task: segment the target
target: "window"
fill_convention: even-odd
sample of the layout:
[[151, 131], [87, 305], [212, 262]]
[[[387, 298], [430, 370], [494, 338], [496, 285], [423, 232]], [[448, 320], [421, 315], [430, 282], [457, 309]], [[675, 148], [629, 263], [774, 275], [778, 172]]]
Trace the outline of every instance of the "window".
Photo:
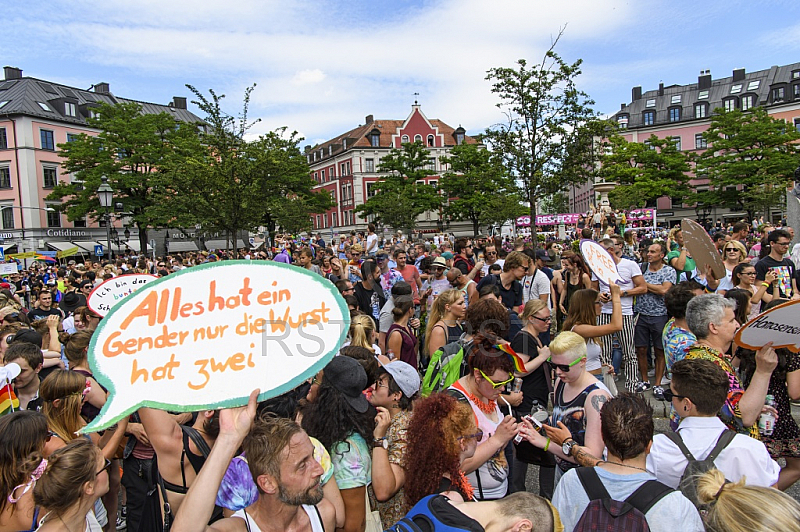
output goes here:
[[645, 111], [643, 114], [643, 122], [644, 126], [653, 125], [655, 121], [655, 112], [653, 111]]
[[74, 174], [70, 174], [70, 183], [73, 184], [76, 191], [82, 191], [84, 188], [84, 183], [82, 180], [75, 178]]
[[656, 105], [656, 99], [648, 99], [647, 101], [646, 99], [646, 103], [645, 107], [649, 108], [651, 107], [655, 107]]
[[42, 149], [46, 150], [55, 151], [54, 132], [51, 130], [45, 130], [40, 130], [41, 146]]
[[346, 170], [346, 164], [344, 163], [343, 162], [340, 166], [340, 176], [344, 176], [347, 175]]
[[434, 136], [432, 135], [428, 135], [427, 138], [428, 147], [434, 147]]
[[5, 188], [3, 189], [11, 188], [11, 181], [10, 170], [9, 166], [0, 166], [0, 188]]
[[773, 101], [779, 101], [784, 100], [785, 96], [785, 87], [776, 87], [778, 88], [774, 88], [772, 92], [773, 96]]
[[319, 179], [318, 174], [317, 172], [314, 172], [314, 178], [315, 182], [319, 183]]
[[77, 107], [75, 103], [69, 102], [65, 102], [65, 114], [66, 116], [75, 117], [77, 114]]
[[7, 149], [8, 147], [7, 139], [6, 128], [0, 128], [0, 149]]
[[371, 197], [375, 196], [376, 192], [374, 189], [376, 183], [369, 183], [366, 185], [367, 191], [367, 198], [371, 198]]
[[796, 79], [800, 79], [800, 70], [796, 70], [792, 72], [791, 77], [793, 80]]
[[793, 87], [793, 96], [795, 99], [800, 98], [800, 84], [794, 84]]
[[436, 169], [436, 162], [434, 158], [428, 158], [426, 166], [425, 164], [425, 169], [433, 171], [437, 170]]
[[672, 141], [677, 151], [682, 151], [681, 138], [680, 136], [676, 136], [671, 138]]
[[372, 147], [379, 147], [380, 145], [380, 136], [378, 133], [374, 133], [370, 135], [370, 143]]
[[669, 121], [671, 122], [675, 122], [680, 121], [681, 117], [681, 108], [679, 107], [674, 107], [669, 109]]
[[755, 80], [748, 83], [747, 90], [750, 91], [754, 91], [758, 89], [760, 84], [760, 80]]
[[57, 168], [52, 166], [43, 166], [43, 187], [47, 189], [54, 188], [57, 184]]
[[370, 173], [375, 172], [375, 166], [374, 159], [370, 158], [366, 158], [364, 162], [365, 162], [365, 166], [364, 171]]
[[326, 170], [321, 170], [320, 173], [320, 178], [322, 183], [326, 182], [325, 171]]
[[800, 118], [794, 118], [794, 124], [795, 128], [799, 133], [800, 131]]
[[410, 141], [409, 136], [407, 135], [402, 135], [401, 140], [401, 144], [409, 143]]
[[66, 138], [67, 138], [67, 142], [72, 142], [78, 139], [79, 138], [79, 134], [67, 133]]
[[43, 110], [47, 112], [53, 112], [51, 108], [45, 103], [41, 102], [36, 102], [40, 107]]
[[2, 216], [2, 229], [14, 229], [14, 209], [9, 205], [0, 207]]
[[735, 84], [737, 85], [732, 85], [730, 90], [730, 94], [737, 94], [741, 92], [743, 85], [741, 84]]
[[741, 108], [742, 110], [746, 110], [750, 109], [755, 106], [754, 105], [754, 101], [755, 99], [753, 95], [744, 95], [741, 99]]
[[332, 227], [334, 227], [338, 226], [338, 213], [334, 212], [333, 214], [332, 212]]
[[694, 109], [695, 118], [705, 118], [707, 115], [707, 108], [706, 104], [700, 103], [699, 104], [695, 104]]
[[698, 94], [698, 99], [708, 99], [709, 95], [709, 90], [700, 90]]
[[330, 156], [332, 155], [333, 147], [333, 145], [329, 145], [328, 154]]
[[462, 133], [458, 132], [457, 134], [456, 132], [456, 145], [460, 145], [463, 144], [464, 140], [464, 133]]
[[678, 197], [671, 197], [671, 206], [674, 208], [680, 207], [682, 204], [682, 198]]
[[422, 136], [418, 134], [414, 136], [414, 142], [422, 142]]
[[681, 103], [681, 95], [673, 95], [671, 98], [671, 104], [677, 104]]
[[643, 142], [643, 144], [647, 149], [651, 150], [655, 150], [655, 148], [648, 139]]
[[626, 115], [621, 115], [617, 117], [618, 127], [621, 129], [627, 129], [629, 120], [629, 117]]
[[[61, 219], [60, 212], [56, 211], [47, 211], [47, 227], [56, 228], [61, 227]], [[48, 205], [46, 206], [52, 208], [52, 205]]]
[[706, 149], [707, 147], [707, 142], [703, 136], [702, 134], [695, 134], [695, 149]]
[[85, 217], [83, 218], [77, 219], [73, 221], [73, 227], [78, 228], [86, 228], [87, 226], [87, 221]]
[[732, 99], [728, 99], [723, 102], [725, 111], [732, 111], [736, 109], [736, 100], [731, 98]]

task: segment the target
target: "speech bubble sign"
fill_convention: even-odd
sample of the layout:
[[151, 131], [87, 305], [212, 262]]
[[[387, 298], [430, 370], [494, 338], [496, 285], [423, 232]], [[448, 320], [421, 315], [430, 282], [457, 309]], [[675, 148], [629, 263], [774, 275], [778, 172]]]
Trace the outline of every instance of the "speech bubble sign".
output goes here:
[[703, 227], [703, 226], [691, 219], [684, 218], [681, 222], [681, 228], [683, 235], [684, 243], [692, 257], [701, 268], [710, 265], [715, 277], [719, 280], [725, 279], [727, 272], [724, 263], [711, 238]]
[[93, 289], [90, 293], [87, 299], [87, 305], [92, 311], [101, 316], [105, 316], [111, 310], [113, 306], [120, 302], [137, 290], [149, 283], [160, 278], [149, 274], [128, 274], [112, 278], [105, 281]]
[[615, 262], [608, 251], [598, 243], [590, 239], [586, 239], [580, 242], [580, 250], [586, 262], [597, 278], [609, 285], [622, 282]]
[[800, 352], [800, 300], [794, 300], [776, 306], [756, 316], [739, 329], [734, 338], [736, 344], [747, 349], [758, 350], [769, 342], [773, 342], [773, 348], [780, 348], [784, 347], [795, 353]]
[[210, 263], [186, 269], [148, 284], [112, 308], [93, 335], [89, 348], [89, 362], [95, 378], [109, 389], [108, 400], [97, 417], [83, 431], [90, 432], [101, 430], [143, 406], [175, 411], [194, 411], [246, 405], [250, 391], [261, 388], [260, 401], [292, 389], [314, 375], [330, 361], [346, 337], [350, 319], [348, 308], [335, 286], [323, 277], [304, 269], [275, 262], [241, 260]]

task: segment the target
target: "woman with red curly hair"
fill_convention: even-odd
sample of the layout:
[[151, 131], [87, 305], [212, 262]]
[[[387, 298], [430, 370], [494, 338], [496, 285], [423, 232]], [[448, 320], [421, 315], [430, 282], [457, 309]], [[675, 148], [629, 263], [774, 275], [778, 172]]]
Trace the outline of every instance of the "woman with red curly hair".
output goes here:
[[468, 501], [473, 499], [471, 486], [461, 468], [461, 464], [475, 453], [477, 442], [482, 436], [475, 423], [475, 418], [470, 408], [447, 394], [439, 393], [415, 401], [413, 415], [407, 430], [406, 477], [404, 486], [406, 507], [411, 508], [422, 498], [435, 493], [446, 493], [452, 499], [457, 493], [463, 499]]

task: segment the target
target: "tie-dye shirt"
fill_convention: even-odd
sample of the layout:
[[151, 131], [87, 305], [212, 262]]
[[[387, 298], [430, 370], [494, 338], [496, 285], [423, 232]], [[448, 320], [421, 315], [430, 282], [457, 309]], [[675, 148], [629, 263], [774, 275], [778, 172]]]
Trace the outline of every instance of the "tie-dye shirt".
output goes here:
[[337, 442], [332, 445], [330, 452], [335, 479], [340, 490], [355, 488], [369, 485], [371, 481], [371, 451], [363, 437], [360, 434], [353, 432], [343, 441]]

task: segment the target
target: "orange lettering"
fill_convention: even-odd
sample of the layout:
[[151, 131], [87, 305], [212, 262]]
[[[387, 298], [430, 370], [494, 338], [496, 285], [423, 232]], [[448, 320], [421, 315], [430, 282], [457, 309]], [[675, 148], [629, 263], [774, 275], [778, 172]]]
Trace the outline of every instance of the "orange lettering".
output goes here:
[[127, 316], [120, 326], [120, 329], [126, 329], [132, 320], [136, 318], [146, 316], [148, 319], [148, 325], [153, 326], [156, 322], [156, 310], [158, 303], [158, 295], [155, 290], [147, 295], [131, 314]]

